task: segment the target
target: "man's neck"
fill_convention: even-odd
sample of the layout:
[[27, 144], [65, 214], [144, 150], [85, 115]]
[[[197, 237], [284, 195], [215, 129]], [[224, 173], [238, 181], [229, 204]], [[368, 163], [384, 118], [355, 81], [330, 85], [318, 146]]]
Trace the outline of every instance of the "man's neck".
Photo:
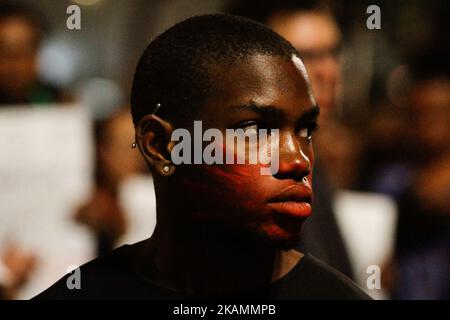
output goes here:
[[160, 225], [155, 229], [155, 233], [150, 240], [147, 252], [153, 262], [153, 271], [152, 278], [161, 285], [173, 290], [196, 295], [224, 295], [232, 293], [250, 291], [262, 288], [278, 280], [288, 273], [299, 261], [303, 256], [300, 252], [293, 250], [276, 250], [266, 245], [262, 242], [252, 241], [234, 241], [230, 238], [221, 238], [220, 234], [216, 237], [212, 237], [213, 233], [203, 232], [204, 230], [190, 230], [190, 232], [178, 232]]

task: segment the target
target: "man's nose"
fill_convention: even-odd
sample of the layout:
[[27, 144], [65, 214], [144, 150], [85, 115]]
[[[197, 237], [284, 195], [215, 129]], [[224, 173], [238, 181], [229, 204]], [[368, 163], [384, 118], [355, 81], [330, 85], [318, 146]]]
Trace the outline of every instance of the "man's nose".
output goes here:
[[281, 134], [280, 132], [279, 157], [279, 169], [275, 177], [278, 179], [292, 179], [296, 181], [300, 181], [311, 173], [311, 157], [309, 147], [306, 143], [302, 144], [294, 133], [289, 133]]

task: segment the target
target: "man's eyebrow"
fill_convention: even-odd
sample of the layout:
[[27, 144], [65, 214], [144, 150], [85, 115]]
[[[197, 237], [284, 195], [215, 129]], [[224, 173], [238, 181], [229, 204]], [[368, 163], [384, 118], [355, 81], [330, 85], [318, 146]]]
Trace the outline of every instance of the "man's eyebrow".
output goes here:
[[320, 109], [318, 105], [316, 104], [309, 109], [303, 113], [300, 117], [299, 121], [304, 122], [306, 122], [316, 120], [320, 113]]
[[[272, 105], [264, 105], [253, 103], [249, 103], [251, 104], [236, 105], [229, 107], [229, 110], [234, 111], [239, 111], [241, 110], [254, 112], [263, 116], [274, 116], [281, 117], [286, 115], [283, 110]], [[315, 120], [319, 116], [320, 112], [320, 107], [316, 104], [301, 114], [299, 122], [306, 122]]]
[[229, 107], [230, 112], [231, 111], [250, 111], [258, 114], [264, 117], [282, 117], [284, 116], [284, 112], [283, 110], [272, 105], [265, 105], [254, 103], [249, 103], [251, 104], [234, 105]]

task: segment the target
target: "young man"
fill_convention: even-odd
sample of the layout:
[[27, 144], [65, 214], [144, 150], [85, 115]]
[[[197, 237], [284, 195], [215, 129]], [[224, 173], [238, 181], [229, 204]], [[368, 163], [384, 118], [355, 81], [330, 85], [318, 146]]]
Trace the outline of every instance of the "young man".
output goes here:
[[[332, 200], [335, 196], [336, 188], [343, 188], [342, 182], [347, 180], [342, 177], [353, 177], [351, 169], [342, 170], [338, 169], [335, 163], [329, 163], [326, 159], [335, 156], [337, 150], [346, 150], [345, 146], [350, 145], [349, 141], [342, 142], [336, 141], [331, 142], [325, 137], [336, 135], [336, 128], [343, 128], [343, 125], [337, 116], [340, 112], [339, 107], [339, 93], [342, 89], [341, 63], [340, 52], [342, 37], [337, 21], [326, 1], [318, 0], [304, 0], [300, 1], [284, 0], [237, 0], [228, 8], [231, 13], [258, 21], [265, 24], [291, 43], [297, 50], [308, 71], [314, 96], [321, 109], [319, 124], [323, 129], [316, 135], [314, 146], [316, 163], [314, 173], [314, 212], [303, 228], [299, 249], [312, 254], [334, 268], [351, 278], [355, 276], [342, 233], [336, 221]], [[355, 170], [356, 167], [341, 160]]]
[[[184, 298], [239, 297], [283, 299], [362, 299], [369, 298], [348, 279], [316, 259], [295, 250], [303, 222], [311, 214], [312, 192], [311, 182], [314, 159], [311, 141], [319, 110], [311, 93], [305, 68], [291, 44], [263, 25], [246, 19], [227, 15], [205, 15], [188, 19], [174, 26], [156, 38], [143, 53], [136, 71], [132, 93], [132, 113], [136, 131], [136, 142], [154, 177], [157, 206], [157, 225], [151, 238], [140, 243], [119, 248], [109, 255], [81, 266], [81, 290], [68, 290], [65, 277], [38, 297], [46, 299], [56, 298], [81, 299], [110, 298], [147, 298], [151, 299]], [[176, 130], [185, 129], [196, 139], [198, 121], [204, 130], [213, 129], [226, 135], [228, 129], [240, 129], [249, 134], [266, 129], [270, 134], [267, 140], [257, 140], [258, 149], [269, 143], [272, 160], [279, 164], [272, 174], [261, 174], [265, 164], [258, 163], [192, 164], [174, 165], [173, 156], [177, 144], [172, 137]], [[250, 151], [250, 140], [216, 143], [225, 153], [239, 145]], [[193, 151], [188, 157], [195, 158], [199, 153], [194, 142]], [[237, 152], [232, 159], [240, 157]]]

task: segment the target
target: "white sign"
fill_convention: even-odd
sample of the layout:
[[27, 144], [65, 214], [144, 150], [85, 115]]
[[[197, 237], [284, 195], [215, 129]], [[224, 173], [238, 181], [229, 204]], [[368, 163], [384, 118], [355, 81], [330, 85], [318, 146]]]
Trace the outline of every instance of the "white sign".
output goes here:
[[397, 209], [394, 200], [387, 196], [378, 194], [349, 191], [341, 191], [336, 194], [333, 204], [338, 225], [342, 233], [343, 239], [349, 254], [350, 261], [353, 267], [357, 283], [371, 296], [376, 299], [387, 299], [387, 293], [380, 285], [382, 274], [380, 274], [380, 269], [393, 254], [397, 219]]
[[1, 108], [0, 113], [0, 256], [6, 244], [11, 243], [36, 255], [37, 265], [29, 283], [20, 293], [19, 298], [26, 299], [32, 297], [48, 287], [65, 274], [69, 265], [81, 265], [93, 257], [93, 242], [87, 230], [74, 222], [72, 217], [76, 209], [92, 190], [93, 150], [91, 124], [84, 108], [73, 106], [58, 106]]

